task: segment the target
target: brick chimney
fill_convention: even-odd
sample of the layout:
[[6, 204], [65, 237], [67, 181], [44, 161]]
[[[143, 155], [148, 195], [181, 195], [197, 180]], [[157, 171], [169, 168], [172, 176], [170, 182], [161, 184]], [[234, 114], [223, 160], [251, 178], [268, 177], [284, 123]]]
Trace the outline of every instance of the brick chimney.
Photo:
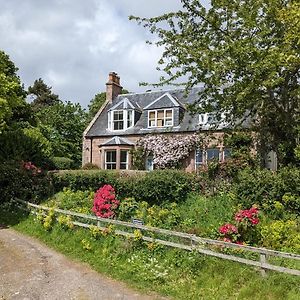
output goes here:
[[109, 75], [108, 81], [106, 84], [106, 100], [109, 100], [110, 102], [120, 94], [122, 90], [122, 86], [120, 84], [120, 77], [114, 72], [110, 72]]

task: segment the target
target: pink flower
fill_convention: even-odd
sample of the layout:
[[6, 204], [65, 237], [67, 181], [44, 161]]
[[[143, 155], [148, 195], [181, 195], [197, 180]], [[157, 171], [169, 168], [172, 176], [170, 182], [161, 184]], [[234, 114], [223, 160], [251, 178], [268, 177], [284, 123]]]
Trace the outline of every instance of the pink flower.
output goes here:
[[259, 219], [257, 218], [253, 218], [252, 217], [251, 222], [253, 225], [257, 225], [259, 223]]
[[115, 192], [114, 188], [110, 185], [104, 185], [104, 186], [97, 190], [94, 196], [94, 205], [92, 209], [92, 210], [97, 216], [105, 218], [110, 218], [114, 217], [115, 213], [114, 210], [117, 209], [120, 203], [121, 202], [116, 199], [115, 198]]
[[238, 232], [237, 227], [236, 227], [233, 225], [229, 223], [225, 224], [219, 228], [219, 232], [222, 234], [229, 234], [236, 233]]

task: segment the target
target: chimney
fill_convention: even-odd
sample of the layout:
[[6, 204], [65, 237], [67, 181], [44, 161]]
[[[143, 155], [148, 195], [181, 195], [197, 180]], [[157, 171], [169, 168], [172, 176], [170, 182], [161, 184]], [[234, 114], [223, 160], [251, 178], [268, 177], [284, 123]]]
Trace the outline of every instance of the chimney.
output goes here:
[[110, 72], [109, 75], [108, 81], [106, 84], [106, 100], [109, 100], [111, 103], [115, 97], [116, 98], [122, 91], [122, 87], [120, 84], [120, 77], [114, 72]]

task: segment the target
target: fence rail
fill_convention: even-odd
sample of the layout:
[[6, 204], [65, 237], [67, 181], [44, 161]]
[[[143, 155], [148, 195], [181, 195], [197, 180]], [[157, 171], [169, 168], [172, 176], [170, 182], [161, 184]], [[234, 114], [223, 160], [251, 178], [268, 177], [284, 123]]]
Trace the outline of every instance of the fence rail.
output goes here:
[[[127, 228], [132, 228], [142, 230], [143, 232], [154, 233], [161, 235], [165, 235], [170, 237], [184, 239], [186, 243], [170, 241], [160, 238], [162, 237], [156, 238], [143, 235], [142, 239], [149, 242], [155, 242], [167, 246], [192, 251], [196, 251], [202, 254], [242, 263], [260, 268], [262, 276], [266, 276], [266, 270], [271, 270], [284, 273], [300, 276], [300, 270], [288, 268], [271, 264], [266, 260], [271, 256], [287, 259], [300, 260], [300, 255], [292, 253], [282, 252], [264, 248], [260, 248], [216, 240], [199, 237], [193, 234], [191, 234], [164, 229], [137, 224], [111, 219], [102, 218], [94, 216], [56, 208], [51, 208], [35, 204], [18, 199], [13, 200], [23, 205], [19, 207], [30, 211], [35, 214], [37, 214], [37, 210], [47, 211], [52, 210], [57, 213], [70, 216], [89, 221], [95, 222], [99, 229], [103, 230], [106, 228], [101, 226], [101, 223], [113, 224]], [[206, 248], [208, 245], [217, 247], [237, 249], [261, 255], [259, 261], [244, 258], [211, 250]], [[129, 237], [134, 237], [134, 234], [130, 232], [122, 230], [115, 230], [116, 234]], [[88, 228], [92, 225], [77, 221], [71, 221], [74, 225], [79, 227]]]

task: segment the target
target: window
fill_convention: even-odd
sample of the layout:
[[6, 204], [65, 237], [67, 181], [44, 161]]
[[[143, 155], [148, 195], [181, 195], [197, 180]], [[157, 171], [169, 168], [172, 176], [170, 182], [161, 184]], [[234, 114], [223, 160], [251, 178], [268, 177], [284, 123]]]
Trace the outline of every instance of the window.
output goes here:
[[128, 169], [128, 151], [126, 150], [121, 150], [120, 153], [120, 169], [124, 170]]
[[133, 112], [134, 111], [130, 110], [128, 111], [127, 112], [127, 128], [129, 128], [133, 126]]
[[146, 159], [146, 170], [149, 171], [153, 171], [154, 167], [153, 158], [152, 156], [148, 156]]
[[210, 149], [203, 150], [201, 149], [196, 149], [195, 154], [195, 169], [199, 168], [200, 166], [208, 163], [213, 160], [220, 161], [221, 159], [220, 153], [221, 155], [221, 153], [219, 149], [217, 148], [212, 148]]
[[123, 118], [124, 116], [123, 111], [113, 111], [113, 130], [123, 130], [124, 128], [124, 118]]
[[199, 166], [203, 165], [203, 150], [197, 149], [196, 148], [195, 155], [195, 160], [196, 170]]
[[134, 126], [134, 110], [114, 110], [109, 112], [108, 113], [108, 129], [115, 131], [121, 130], [125, 130], [133, 126]]
[[231, 150], [227, 148], [225, 148], [223, 152], [223, 158], [225, 162], [228, 158], [232, 157], [231, 156]]
[[166, 127], [173, 126], [173, 110], [171, 109], [162, 109], [164, 110], [160, 110], [150, 111], [148, 113], [148, 127]]
[[205, 124], [206, 123], [207, 115], [208, 114], [200, 114], [199, 117], [199, 124]]
[[105, 169], [116, 169], [116, 150], [109, 150], [111, 151], [106, 151], [105, 154]]
[[220, 159], [220, 150], [216, 148], [212, 149], [207, 149], [206, 154], [207, 152], [207, 160], [208, 162], [212, 160], [216, 160], [219, 161]]

